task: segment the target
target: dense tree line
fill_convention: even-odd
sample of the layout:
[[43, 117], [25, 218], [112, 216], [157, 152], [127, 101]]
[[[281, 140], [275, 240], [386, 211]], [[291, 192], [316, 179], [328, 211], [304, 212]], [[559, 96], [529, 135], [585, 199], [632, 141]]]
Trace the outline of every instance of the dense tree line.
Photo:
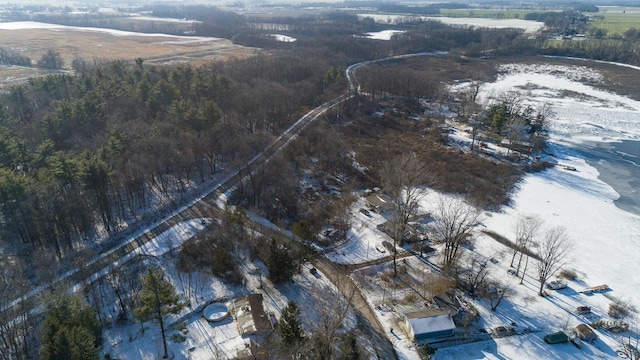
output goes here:
[[28, 67], [32, 65], [32, 62], [30, 58], [7, 50], [0, 47], [0, 64], [11, 65], [26, 66]]
[[640, 55], [637, 51], [639, 41], [629, 41], [618, 39], [590, 39], [583, 41], [569, 41], [563, 42], [561, 46], [555, 46], [545, 43], [537, 43], [533, 41], [522, 44], [528, 46], [530, 50], [534, 50], [542, 54], [549, 55], [579, 57], [584, 58], [598, 60], [618, 62], [636, 65], [640, 64]]
[[580, 11], [572, 10], [566, 10], [561, 12], [554, 11], [546, 12], [533, 12], [525, 14], [525, 20], [530, 20], [542, 22], [549, 28], [549, 31], [553, 31], [565, 35], [571, 35], [584, 32], [588, 19], [589, 18]]
[[[114, 62], [74, 76], [60, 75], [31, 79], [27, 85], [13, 87], [0, 100], [0, 179], [1, 214], [5, 229], [23, 242], [38, 247], [52, 248], [59, 256], [73, 248], [76, 241], [90, 236], [101, 229], [113, 231], [125, 220], [141, 216], [151, 206], [154, 194], [168, 199], [191, 187], [192, 181], [204, 181], [217, 172], [221, 163], [241, 163], [264, 147], [271, 137], [295, 119], [301, 105], [313, 105], [326, 89], [322, 80], [328, 65], [318, 60], [283, 54], [275, 57], [258, 57], [195, 69], [188, 67], [160, 68]], [[6, 246], [11, 237], [3, 237]]]

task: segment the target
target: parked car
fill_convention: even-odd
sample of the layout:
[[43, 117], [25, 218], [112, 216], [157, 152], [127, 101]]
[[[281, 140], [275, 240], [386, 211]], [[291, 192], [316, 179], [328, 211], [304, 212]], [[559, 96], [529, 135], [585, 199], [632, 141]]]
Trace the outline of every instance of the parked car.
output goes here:
[[551, 281], [548, 283], [547, 284], [547, 288], [554, 290], [556, 290], [563, 289], [567, 287], [567, 283], [563, 281], [558, 280], [556, 281]]
[[576, 312], [579, 314], [586, 314], [591, 312], [591, 308], [588, 306], [579, 306], [576, 308]]
[[396, 249], [395, 248], [390, 242], [386, 241], [382, 241], [382, 245], [389, 251], [392, 252]]

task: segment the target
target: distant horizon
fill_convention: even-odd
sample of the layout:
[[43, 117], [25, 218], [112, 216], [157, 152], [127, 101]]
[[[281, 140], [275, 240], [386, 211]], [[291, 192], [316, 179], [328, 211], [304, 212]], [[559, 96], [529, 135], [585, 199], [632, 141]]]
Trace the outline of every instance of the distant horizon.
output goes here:
[[448, 4], [455, 3], [469, 5], [479, 5], [484, 6], [491, 5], [510, 8], [514, 9], [519, 8], [529, 8], [541, 5], [541, 4], [550, 5], [572, 6], [586, 4], [598, 6], [618, 6], [639, 7], [638, 2], [627, 0], [589, 0], [570, 2], [555, 0], [540, 0], [535, 2], [514, 4], [511, 2], [500, 0], [466, 0], [437, 2], [420, 0], [412, 1], [384, 1], [380, 0], [376, 1], [364, 0], [285, 0], [263, 1], [251, 1], [215, 0], [207, 1], [199, 0], [174, 2], [166, 1], [107, 1], [91, 2], [73, 1], [45, 2], [38, 0], [0, 0], [0, 5], [44, 5], [52, 7], [77, 6], [142, 6], [165, 5], [208, 5], [217, 6], [224, 5], [229, 6], [239, 4], [247, 6], [274, 5], [280, 4], [287, 5], [292, 5], [308, 3], [356, 3], [358, 2], [371, 4], [374, 3], [388, 3], [408, 4], [413, 6], [439, 4]]

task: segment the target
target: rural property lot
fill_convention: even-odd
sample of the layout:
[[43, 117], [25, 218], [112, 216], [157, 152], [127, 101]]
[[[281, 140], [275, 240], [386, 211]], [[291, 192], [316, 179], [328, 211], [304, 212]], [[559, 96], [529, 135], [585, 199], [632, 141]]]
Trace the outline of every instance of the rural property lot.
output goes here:
[[[51, 49], [59, 52], [64, 60], [66, 68], [70, 68], [72, 60], [77, 57], [81, 57], [90, 62], [95, 59], [108, 60], [121, 59], [131, 61], [136, 58], [141, 58], [152, 64], [177, 64], [186, 63], [197, 65], [214, 60], [224, 60], [234, 57], [245, 57], [253, 55], [260, 50], [236, 45], [224, 38], [176, 36], [158, 34], [146, 34], [105, 29], [74, 27], [26, 22], [24, 23], [5, 23], [0, 25], [0, 48], [31, 58], [34, 63], [38, 61], [44, 53]], [[40, 75], [42, 71], [32, 68], [9, 66], [0, 66], [0, 86], [3, 87], [29, 77]]]

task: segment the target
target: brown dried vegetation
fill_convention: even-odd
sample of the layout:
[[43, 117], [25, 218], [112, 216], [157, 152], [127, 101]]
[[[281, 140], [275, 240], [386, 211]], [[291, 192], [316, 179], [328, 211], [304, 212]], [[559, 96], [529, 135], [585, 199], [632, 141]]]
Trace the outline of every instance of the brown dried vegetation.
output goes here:
[[412, 153], [424, 162], [432, 178], [427, 185], [440, 191], [463, 194], [470, 200], [491, 210], [509, 202], [509, 193], [523, 172], [509, 164], [494, 162], [446, 145], [446, 137], [442, 133], [437, 121], [432, 120], [416, 121], [407, 120], [400, 114], [396, 116], [388, 114], [381, 117], [372, 117], [360, 114], [347, 126], [342, 129], [341, 135], [355, 150], [358, 161], [373, 171], [373, 176], [378, 178], [378, 171], [383, 163], [402, 153]]

